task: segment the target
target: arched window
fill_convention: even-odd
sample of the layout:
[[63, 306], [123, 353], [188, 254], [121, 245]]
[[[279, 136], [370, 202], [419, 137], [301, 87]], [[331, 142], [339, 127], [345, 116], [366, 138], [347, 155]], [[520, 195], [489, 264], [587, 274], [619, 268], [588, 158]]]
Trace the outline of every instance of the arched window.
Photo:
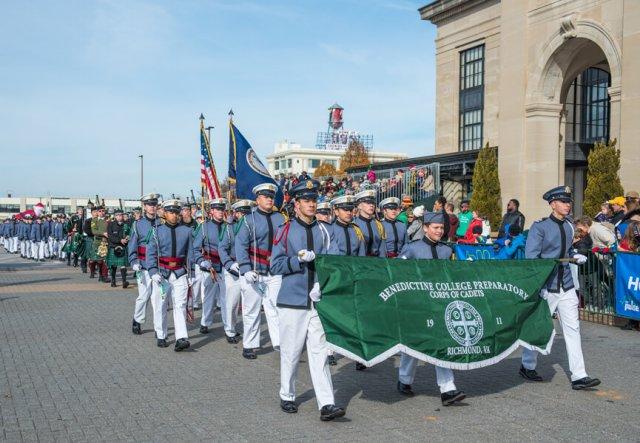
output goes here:
[[567, 95], [565, 108], [567, 112], [567, 141], [577, 143], [592, 144], [598, 141], [608, 141], [610, 132], [610, 100], [608, 94], [608, 88], [611, 82], [610, 73], [600, 68], [590, 67], [577, 76], [571, 85]]

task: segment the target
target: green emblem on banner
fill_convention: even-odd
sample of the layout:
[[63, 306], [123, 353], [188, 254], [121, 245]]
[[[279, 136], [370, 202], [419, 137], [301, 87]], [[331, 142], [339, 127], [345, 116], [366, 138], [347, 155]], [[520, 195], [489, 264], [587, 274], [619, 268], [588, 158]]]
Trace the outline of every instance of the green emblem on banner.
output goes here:
[[390, 260], [360, 257], [321, 256], [316, 259], [316, 268], [322, 292], [322, 299], [316, 306], [325, 331], [329, 347], [339, 353], [369, 366], [376, 364], [400, 352], [437, 365], [454, 369], [472, 369], [497, 363], [521, 346], [537, 350], [544, 354], [550, 352], [554, 330], [547, 303], [538, 295], [556, 264], [554, 260], [475, 261], [423, 260]]

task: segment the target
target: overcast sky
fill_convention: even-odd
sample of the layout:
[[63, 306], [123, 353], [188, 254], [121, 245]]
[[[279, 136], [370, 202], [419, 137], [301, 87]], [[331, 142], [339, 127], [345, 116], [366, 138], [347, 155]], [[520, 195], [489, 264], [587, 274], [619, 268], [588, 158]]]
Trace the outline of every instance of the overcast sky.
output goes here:
[[117, 196], [138, 198], [139, 191], [139, 153], [145, 156], [145, 190], [186, 196], [189, 189], [199, 189], [199, 113], [204, 113], [208, 125], [216, 126], [212, 133], [214, 159], [220, 178], [226, 177], [228, 141], [227, 112], [232, 106], [236, 124], [263, 160], [277, 141], [287, 139], [312, 148], [317, 132], [326, 128], [327, 108], [336, 101], [344, 107], [345, 127], [374, 135], [375, 149], [417, 156], [433, 153], [435, 69], [434, 26], [419, 19], [418, 9], [427, 0], [320, 0], [42, 1], [5, 0], [0, 12], [0, 195], [41, 196]]

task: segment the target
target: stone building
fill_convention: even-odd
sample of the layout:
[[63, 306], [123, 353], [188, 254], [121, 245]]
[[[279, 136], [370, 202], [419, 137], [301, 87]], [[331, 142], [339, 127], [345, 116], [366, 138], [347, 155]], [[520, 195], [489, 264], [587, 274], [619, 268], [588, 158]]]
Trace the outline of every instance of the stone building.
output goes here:
[[475, 150], [488, 143], [499, 148], [499, 172], [504, 203], [510, 198], [518, 198], [530, 222], [548, 213], [548, 207], [540, 198], [550, 187], [567, 183], [575, 189], [577, 216], [582, 212], [583, 191], [586, 186], [586, 156], [595, 141], [617, 139], [622, 154], [620, 175], [625, 190], [640, 190], [640, 0], [437, 0], [419, 9], [421, 18], [437, 25], [436, 50], [436, 154]]

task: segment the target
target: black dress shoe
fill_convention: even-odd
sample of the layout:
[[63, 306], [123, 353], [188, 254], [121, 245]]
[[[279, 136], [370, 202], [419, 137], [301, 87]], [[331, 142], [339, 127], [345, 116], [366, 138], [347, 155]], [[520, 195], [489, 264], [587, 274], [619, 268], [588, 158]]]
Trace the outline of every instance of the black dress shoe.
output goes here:
[[459, 402], [465, 399], [467, 395], [463, 391], [453, 390], [454, 391], [449, 391], [441, 394], [441, 399], [443, 406], [449, 406], [457, 402]]
[[331, 366], [335, 366], [337, 365], [337, 361], [334, 355], [329, 355], [327, 359], [329, 365]]
[[174, 351], [175, 349], [175, 352], [180, 352], [190, 347], [190, 343], [187, 339], [183, 338], [176, 340]]
[[361, 371], [365, 370], [367, 368], [364, 364], [357, 362], [356, 361], [355, 368], [356, 370]]
[[519, 374], [524, 378], [527, 380], [537, 382], [542, 382], [543, 378], [538, 374], [536, 370], [527, 369], [522, 366], [521, 366], [519, 370]]
[[199, 330], [200, 333], [203, 334], [208, 334], [209, 332], [209, 330], [207, 326], [201, 326]]
[[401, 394], [409, 396], [413, 396], [415, 394], [413, 393], [411, 385], [405, 384], [399, 381], [397, 383], [397, 389]]
[[226, 336], [226, 339], [228, 343], [233, 344], [237, 344], [240, 340], [240, 334], [237, 333], [236, 335], [232, 337]]
[[597, 386], [601, 384], [600, 380], [596, 378], [584, 377], [584, 378], [574, 381], [572, 381], [571, 386], [572, 384], [572, 389], [577, 390], [581, 390], [591, 388]]
[[124, 289], [128, 288], [129, 284], [129, 282], [128, 281], [124, 281], [122, 285], [123, 290]]
[[166, 340], [164, 339], [157, 339], [157, 346], [163, 348], [169, 347], [168, 346], [168, 344]]
[[141, 335], [142, 333], [141, 324], [134, 320], [133, 319], [132, 326], [132, 333], [136, 335]]
[[116, 285], [115, 281], [112, 281], [110, 286], [112, 287], [116, 287]]
[[341, 417], [345, 415], [345, 409], [341, 408], [334, 405], [326, 405], [321, 408], [320, 414], [320, 421], [330, 421], [336, 418]]
[[280, 402], [280, 406], [283, 411], [287, 413], [298, 413], [298, 408], [294, 401], [281, 400]]
[[257, 357], [257, 356], [254, 350], [252, 349], [243, 348], [242, 356], [247, 359], [256, 359]]

